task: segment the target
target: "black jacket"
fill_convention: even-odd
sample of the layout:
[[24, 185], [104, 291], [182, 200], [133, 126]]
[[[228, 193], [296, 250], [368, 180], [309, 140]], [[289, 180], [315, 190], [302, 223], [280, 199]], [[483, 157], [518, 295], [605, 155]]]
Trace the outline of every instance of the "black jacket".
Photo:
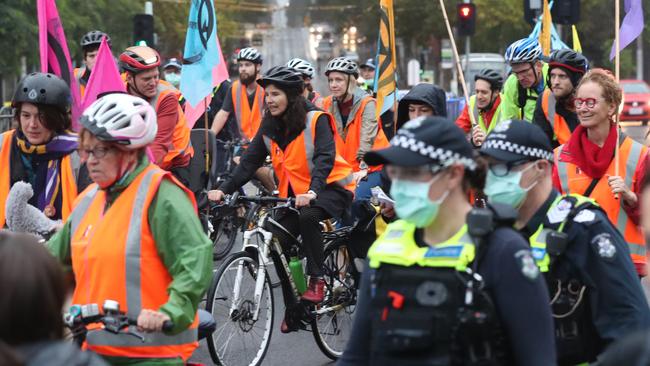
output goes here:
[[436, 85], [425, 83], [421, 83], [412, 88], [399, 102], [398, 106], [397, 129], [399, 129], [403, 124], [409, 120], [408, 106], [412, 103], [423, 104], [429, 105], [433, 110], [435, 116], [447, 117], [446, 96], [445, 91]]
[[[543, 98], [538, 98], [536, 108], [534, 114], [533, 123], [541, 127], [551, 142], [554, 148], [558, 147], [559, 145], [558, 141], [554, 139], [554, 132], [550, 122], [545, 115], [541, 105]], [[568, 110], [565, 106], [564, 98], [556, 102], [556, 113], [565, 119], [571, 132], [575, 130], [579, 124], [579, 121], [576, 113]]]

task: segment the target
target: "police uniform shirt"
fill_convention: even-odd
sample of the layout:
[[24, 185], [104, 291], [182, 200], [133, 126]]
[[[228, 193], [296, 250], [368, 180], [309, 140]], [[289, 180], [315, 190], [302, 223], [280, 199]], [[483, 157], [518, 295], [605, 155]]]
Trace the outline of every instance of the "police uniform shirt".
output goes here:
[[[494, 231], [487, 241], [489, 246], [483, 255], [478, 270], [495, 305], [502, 325], [509, 341], [516, 364], [530, 366], [555, 364], [556, 360], [553, 325], [549, 305], [548, 291], [542, 276], [534, 263], [529, 247], [524, 239], [513, 230], [506, 228], [499, 228]], [[370, 307], [371, 299], [371, 279], [375, 270], [366, 265], [362, 277], [357, 308], [355, 312], [355, 323], [346, 350], [336, 365], [369, 365], [371, 348], [372, 324]], [[423, 230], [416, 230], [415, 239], [419, 246], [428, 246], [422, 239]]]

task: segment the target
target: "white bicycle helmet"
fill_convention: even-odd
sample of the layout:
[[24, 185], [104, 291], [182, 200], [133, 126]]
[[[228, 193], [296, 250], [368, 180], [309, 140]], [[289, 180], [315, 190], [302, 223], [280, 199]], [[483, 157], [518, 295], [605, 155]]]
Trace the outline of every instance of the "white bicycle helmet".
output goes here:
[[158, 126], [156, 117], [156, 113], [149, 103], [138, 97], [121, 93], [112, 93], [99, 98], [86, 109], [80, 119], [82, 126], [90, 131], [98, 140], [109, 142], [115, 142], [122, 145], [127, 149], [134, 150], [145, 147], [153, 141], [157, 133]]
[[309, 78], [314, 78], [315, 74], [315, 70], [311, 63], [307, 61], [300, 58], [293, 58], [287, 63], [287, 67], [288, 67], [300, 73]]
[[335, 71], [343, 73], [353, 75], [356, 79], [358, 76], [358, 68], [357, 63], [350, 59], [345, 57], [338, 57], [333, 59], [327, 64], [326, 68], [325, 75], [328, 76], [330, 72]]
[[506, 49], [505, 56], [506, 61], [510, 64], [525, 63], [534, 62], [540, 59], [542, 53], [542, 49], [538, 41], [533, 38], [524, 38], [513, 43]]
[[262, 56], [256, 48], [248, 47], [240, 50], [237, 56], [237, 61], [249, 61], [257, 64], [261, 64], [263, 60], [262, 61]]

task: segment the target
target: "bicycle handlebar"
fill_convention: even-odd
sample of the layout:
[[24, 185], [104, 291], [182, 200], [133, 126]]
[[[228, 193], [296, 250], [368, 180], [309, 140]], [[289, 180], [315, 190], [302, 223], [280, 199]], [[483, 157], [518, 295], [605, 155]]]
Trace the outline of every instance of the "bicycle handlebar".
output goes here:
[[244, 139], [240, 139], [230, 140], [231, 141], [226, 140], [216, 139], [216, 143], [219, 144], [223, 145], [227, 148], [232, 147], [243, 147], [249, 145], [250, 143], [249, 141]]

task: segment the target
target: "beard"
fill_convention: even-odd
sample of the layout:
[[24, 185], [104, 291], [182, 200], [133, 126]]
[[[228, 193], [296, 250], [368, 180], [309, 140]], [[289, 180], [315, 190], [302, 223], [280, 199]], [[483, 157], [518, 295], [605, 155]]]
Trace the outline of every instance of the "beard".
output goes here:
[[256, 75], [242, 74], [240, 74], [240, 81], [245, 85], [250, 85], [250, 84], [255, 82], [256, 80]]

